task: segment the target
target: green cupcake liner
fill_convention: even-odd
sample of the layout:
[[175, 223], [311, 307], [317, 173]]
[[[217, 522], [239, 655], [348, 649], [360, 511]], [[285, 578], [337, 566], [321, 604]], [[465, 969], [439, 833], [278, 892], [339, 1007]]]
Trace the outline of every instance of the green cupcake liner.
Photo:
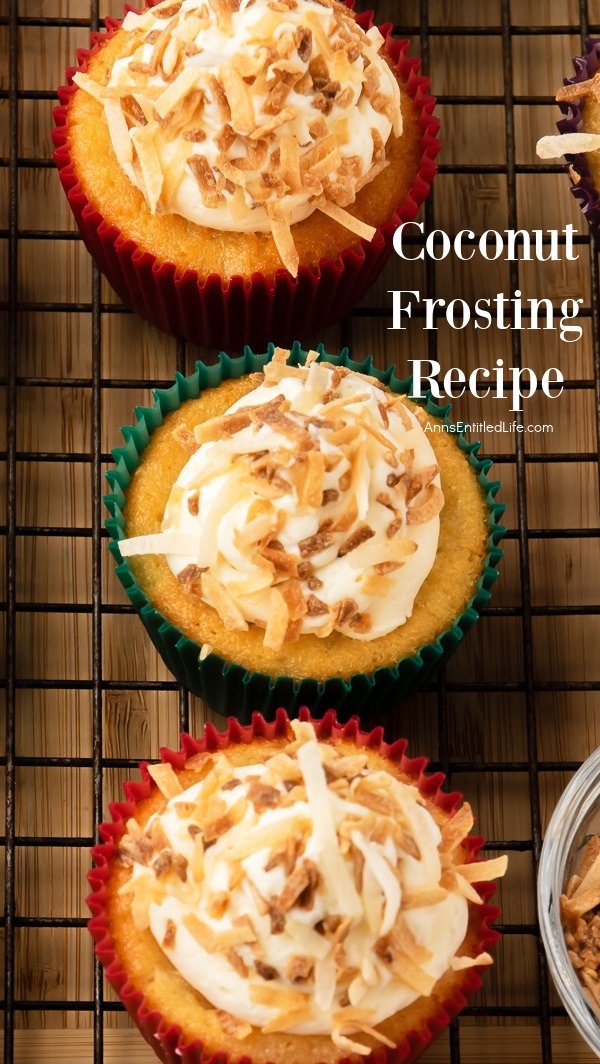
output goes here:
[[[111, 538], [108, 545], [116, 562], [117, 575], [161, 657], [178, 681], [222, 715], [235, 715], [243, 723], [250, 722], [252, 713], [257, 710], [270, 720], [282, 704], [293, 716], [304, 704], [317, 716], [333, 706], [342, 722], [358, 712], [363, 723], [379, 720], [385, 711], [422, 687], [434, 671], [446, 661], [478, 618], [480, 609], [488, 602], [503, 551], [498, 547], [505, 530], [499, 522], [506, 507], [494, 501], [501, 483], [487, 479], [492, 460], [476, 458], [481, 443], [469, 443], [450, 422], [450, 404], [438, 406], [429, 395], [418, 403], [453, 432], [458, 447], [465, 453], [484, 494], [488, 512], [487, 556], [473, 597], [452, 626], [412, 656], [403, 658], [394, 666], [381, 667], [370, 674], [358, 673], [345, 680], [336, 676], [323, 682], [253, 672], [212, 652], [200, 661], [201, 646], [187, 637], [155, 609], [138, 582], [128, 561], [122, 559], [118, 543], [126, 537], [125, 505], [128, 486], [155, 429], [186, 400], [197, 398], [203, 390], [249, 373], [259, 371], [273, 357], [273, 344], [265, 354], [256, 355], [248, 347], [238, 359], [221, 353], [217, 364], [209, 366], [197, 361], [194, 373], [189, 378], [177, 373], [172, 387], [155, 390], [155, 406], [135, 408], [137, 424], [121, 428], [125, 444], [112, 452], [117, 467], [105, 473], [112, 492], [104, 500], [111, 517], [105, 523]], [[412, 379], [399, 380], [392, 367], [384, 371], [376, 370], [369, 356], [361, 363], [351, 360], [345, 348], [339, 356], [328, 355], [321, 344], [318, 349], [321, 360], [375, 377], [395, 393], [410, 394]], [[307, 354], [297, 342], [292, 346], [290, 364], [302, 365]]]

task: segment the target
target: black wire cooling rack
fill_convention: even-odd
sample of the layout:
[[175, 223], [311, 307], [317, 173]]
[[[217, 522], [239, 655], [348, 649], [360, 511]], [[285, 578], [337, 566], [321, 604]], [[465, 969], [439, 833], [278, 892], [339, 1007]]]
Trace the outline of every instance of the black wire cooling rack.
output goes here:
[[[18, 770], [54, 767], [92, 769], [94, 832], [105, 815], [105, 770], [135, 768], [135, 759], [105, 757], [103, 699], [107, 691], [178, 692], [178, 727], [187, 731], [190, 719], [188, 694], [174, 683], [148, 680], [107, 680], [103, 675], [103, 623], [108, 615], [132, 612], [129, 606], [108, 604], [103, 597], [103, 466], [111, 457], [102, 450], [102, 402], [108, 388], [131, 388], [132, 406], [144, 389], [169, 384], [164, 381], [104, 377], [100, 347], [105, 316], [126, 312], [119, 304], [102, 302], [101, 275], [93, 269], [89, 299], [82, 302], [31, 302], [19, 291], [19, 240], [62, 241], [79, 239], [72, 231], [21, 228], [19, 211], [20, 171], [53, 167], [49, 157], [20, 157], [19, 138], [20, 104], [27, 100], [55, 100], [55, 85], [33, 90], [20, 90], [20, 33], [23, 27], [99, 29], [99, 2], [92, 0], [88, 18], [27, 15], [27, 4], [11, 0], [7, 15], [0, 15], [8, 40], [8, 88], [0, 90], [0, 101], [8, 101], [9, 129], [8, 156], [0, 159], [0, 166], [8, 175], [8, 208], [0, 237], [8, 246], [7, 298], [2, 307], [6, 340], [7, 441], [5, 459], [7, 484], [6, 524], [0, 529], [6, 540], [6, 734], [5, 766], [6, 782], [6, 902], [5, 907], [4, 1062], [14, 1064], [15, 1016], [35, 1012], [85, 1013], [93, 1015], [93, 1064], [104, 1064], [105, 1013], [120, 1010], [120, 1004], [105, 998], [101, 968], [94, 964], [93, 997], [88, 1000], [21, 999], [15, 976], [15, 937], [26, 928], [84, 928], [84, 917], [20, 916], [15, 899], [16, 855], [20, 847], [90, 847], [93, 837], [21, 835], [17, 833]], [[486, 615], [518, 617], [522, 650], [522, 678], [510, 683], [472, 679], [450, 683], [442, 673], [432, 687], [436, 701], [438, 745], [436, 764], [451, 777], [459, 773], [527, 773], [530, 810], [530, 837], [524, 840], [494, 839], [486, 847], [491, 851], [530, 853], [536, 875], [542, 836], [540, 773], [574, 771], [578, 762], [539, 761], [537, 721], [540, 696], [555, 692], [598, 692], [599, 681], [546, 681], [536, 680], [532, 620], [539, 617], [599, 614], [600, 606], [537, 606], [532, 602], [530, 544], [537, 540], [599, 538], [600, 530], [593, 528], [532, 528], [528, 514], [527, 465], [538, 462], [599, 463], [598, 451], [534, 454], [527, 452], [523, 435], [515, 435], [515, 451], [493, 457], [514, 469], [516, 488], [516, 529], [508, 533], [507, 541], [516, 540], [521, 596], [520, 606], [490, 606]], [[577, 21], [558, 25], [516, 25], [512, 19], [519, 0], [500, 0], [498, 25], [430, 25], [429, 3], [420, 0], [417, 24], [397, 25], [396, 32], [419, 42], [425, 72], [429, 71], [431, 43], [436, 36], [493, 36], [501, 39], [503, 94], [477, 98], [455, 95], [438, 97], [446, 114], [453, 106], [502, 105], [505, 113], [505, 163], [500, 165], [442, 164], [439, 172], [472, 175], [500, 174], [506, 177], [507, 197], [506, 227], [518, 228], [517, 176], [560, 172], [559, 166], [517, 164], [516, 159], [514, 108], [519, 105], [549, 104], [550, 97], [516, 95], [513, 86], [514, 39], [529, 35], [575, 35], [583, 41], [590, 33], [600, 34], [600, 25], [590, 25], [590, 4], [579, 0]], [[526, 722], [526, 758], [518, 761], [453, 761], [446, 708], [450, 693], [480, 694], [512, 690], [523, 698]], [[17, 742], [17, 695], [24, 690], [40, 691], [54, 689], [91, 691], [92, 711], [91, 757], [20, 756]], [[20, 614], [71, 612], [91, 615], [91, 674], [78, 680], [32, 679], [19, 671], [16, 626]], [[84, 603], [22, 602], [17, 599], [17, 545], [21, 537], [68, 537], [84, 539], [91, 557], [91, 596]], [[22, 376], [19, 367], [19, 321], [43, 311], [74, 312], [91, 317], [90, 375], [83, 377]], [[91, 451], [69, 452], [18, 450], [17, 421], [23, 399], [34, 389], [46, 387], [90, 389], [91, 395]], [[21, 469], [32, 463], [85, 463], [91, 471], [92, 505], [88, 523], [80, 527], [18, 524], [18, 495]], [[566, 1015], [551, 999], [547, 968], [536, 923], [503, 924], [504, 934], [531, 937], [536, 946], [538, 982], [534, 1005], [474, 1004], [461, 1015], [481, 1023], [507, 1023], [513, 1018], [539, 1025], [540, 1061], [552, 1062], [552, 1019]], [[592, 321], [595, 377], [567, 382], [567, 388], [593, 392], [597, 421], [600, 404], [600, 311], [597, 258], [586, 233], [577, 240], [590, 250], [591, 302], [579, 315]], [[357, 318], [389, 316], [389, 308], [360, 308], [341, 325], [341, 342], [350, 343]], [[461, 1062], [461, 1019], [451, 1025], [448, 1055], [451, 1064]], [[437, 285], [435, 262], [426, 260], [426, 295], [435, 296]], [[522, 365], [521, 334], [512, 332], [512, 364]], [[438, 224], [432, 195], [424, 209], [427, 231]], [[519, 288], [519, 263], [510, 263], [510, 294]], [[178, 344], [175, 369], [186, 371], [186, 345]], [[437, 333], [428, 333], [429, 358], [437, 356]], [[496, 1031], [501, 1043], [503, 1028]]]

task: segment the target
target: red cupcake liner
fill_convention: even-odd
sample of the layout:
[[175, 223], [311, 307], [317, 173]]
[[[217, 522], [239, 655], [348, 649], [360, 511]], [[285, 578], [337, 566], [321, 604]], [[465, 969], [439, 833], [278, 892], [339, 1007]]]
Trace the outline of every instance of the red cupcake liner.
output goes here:
[[[295, 339], [309, 337], [346, 316], [368, 291], [384, 267], [392, 251], [394, 233], [401, 223], [413, 220], [427, 196], [437, 169], [435, 160], [441, 146], [437, 136], [440, 121], [432, 115], [436, 100], [428, 94], [429, 79], [419, 75], [420, 61], [405, 55], [410, 42], [392, 38], [392, 24], [380, 26], [387, 49], [419, 113], [421, 160], [413, 184], [391, 219], [380, 227], [371, 242], [362, 240], [358, 247], [345, 249], [336, 259], [322, 259], [317, 267], [301, 267], [296, 280], [282, 267], [272, 278], [255, 272], [249, 281], [238, 275], [226, 282], [214, 273], [203, 280], [195, 270], [178, 271], [173, 263], [160, 261], [103, 219], [102, 214], [93, 207], [80, 185], [70, 155], [68, 128], [68, 103], [77, 90], [72, 80], [76, 71], [86, 71], [89, 59], [120, 27], [120, 20], [105, 19], [107, 32], [91, 34], [91, 49], [77, 50], [78, 66], [66, 70], [67, 84], [57, 89], [61, 105], [54, 110], [54, 159], [64, 189], [86, 247], [121, 300], [136, 313], [164, 331], [206, 346], [238, 350], [246, 344], [262, 349], [271, 340], [287, 346]], [[357, 16], [357, 23], [366, 31], [374, 24], [372, 11]], [[159, 1], [149, 0], [148, 7]]]
[[[111, 936], [106, 912], [107, 888], [119, 841], [126, 831], [126, 821], [134, 814], [138, 803], [148, 798], [155, 787], [145, 762], [140, 764], [142, 782], [125, 782], [124, 789], [127, 801], [114, 803], [109, 807], [113, 822], [101, 824], [99, 834], [104, 841], [92, 849], [94, 867], [87, 875], [93, 892], [86, 901], [93, 915], [87, 925], [96, 943], [95, 952], [104, 967], [107, 978], [145, 1039], [165, 1064], [227, 1064], [232, 1060], [227, 1053], [207, 1051], [200, 1039], [186, 1042], [181, 1028], [166, 1021], [160, 1012], [151, 1009], [142, 993], [131, 983]], [[312, 723], [318, 738], [326, 740], [330, 738], [350, 740], [359, 747], [370, 747], [412, 777], [420, 792], [446, 813], [451, 813], [464, 801], [461, 793], [441, 790], [445, 778], [442, 772], [426, 775], [427, 757], [410, 758], [406, 755], [407, 741], [401, 738], [390, 744], [385, 742], [383, 727], [377, 727], [369, 732], [361, 731], [358, 716], [340, 725], [331, 709], [320, 719], [311, 718], [309, 709], [303, 706], [298, 715], [300, 720]], [[481, 985], [480, 969], [472, 968], [462, 971], [460, 984], [419, 1029], [409, 1032], [397, 1048], [377, 1047], [369, 1057], [360, 1058], [368, 1064], [412, 1064], [463, 1009], [468, 999]], [[183, 769], [187, 759], [200, 752], [220, 750], [258, 738], [270, 740], [288, 734], [290, 718], [284, 709], [278, 709], [274, 721], [268, 722], [258, 713], [253, 714], [252, 723], [243, 727], [236, 718], [228, 718], [226, 732], [218, 732], [210, 722], [205, 725], [203, 738], [198, 740], [185, 733], [181, 736], [182, 746], [178, 752], [161, 747], [160, 756], [162, 763], [170, 763], [176, 771]], [[501, 935], [490, 925], [500, 917], [500, 909], [486, 904], [497, 888], [491, 882], [474, 885], [484, 904], [471, 911], [470, 930], [475, 932], [474, 956], [496, 945]], [[481, 837], [469, 836], [464, 843], [468, 862], [475, 861], [484, 842]], [[241, 1050], [234, 1064], [252, 1064], [252, 1059]], [[340, 1058], [339, 1064], [351, 1064], [348, 1058]]]

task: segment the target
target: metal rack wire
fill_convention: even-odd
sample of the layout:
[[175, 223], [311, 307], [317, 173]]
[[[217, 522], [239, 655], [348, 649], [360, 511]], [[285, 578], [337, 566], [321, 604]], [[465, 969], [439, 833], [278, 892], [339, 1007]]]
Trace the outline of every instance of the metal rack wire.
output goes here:
[[[21, 15], [18, 0], [10, 0], [9, 16], [0, 18], [0, 26], [8, 26], [9, 88], [0, 92], [9, 105], [9, 157], [0, 159], [0, 167], [8, 170], [9, 193], [7, 226], [0, 233], [9, 242], [8, 299], [4, 307], [8, 356], [5, 383], [8, 399], [6, 460], [7, 486], [6, 551], [6, 754], [0, 761], [6, 771], [6, 823], [4, 839], [6, 858], [4, 1033], [4, 1062], [14, 1064], [14, 1012], [33, 1010], [76, 1011], [93, 1013], [94, 1039], [93, 1064], [104, 1064], [104, 1015], [121, 1007], [104, 999], [102, 973], [95, 962], [92, 1000], [18, 1000], [15, 981], [15, 931], [26, 927], [84, 927], [85, 919], [17, 915], [15, 901], [15, 854], [23, 846], [90, 847], [93, 837], [23, 836], [16, 832], [16, 769], [53, 767], [92, 769], [94, 832], [104, 815], [103, 773], [106, 769], [135, 767], [135, 759], [104, 757], [102, 699], [106, 691], [178, 691], [178, 723], [181, 730], [189, 729], [188, 694], [173, 682], [109, 680], [103, 677], [103, 621], [108, 615], [134, 612], [129, 606], [104, 603], [102, 583], [102, 464], [110, 458], [102, 450], [102, 395], [107, 388], [130, 389], [132, 393], [171, 382], [103, 377], [101, 354], [102, 327], [106, 315], [128, 313], [119, 305], [101, 302], [101, 276], [94, 266], [89, 300], [82, 302], [33, 302], [22, 299], [18, 287], [19, 240], [78, 240], [76, 232], [19, 228], [19, 169], [52, 167], [51, 159], [19, 157], [19, 103], [24, 100], [54, 100], [54, 86], [41, 90], [19, 89], [19, 31], [21, 27], [99, 27], [98, 0], [91, 1], [89, 19]], [[585, 528], [532, 528], [529, 521], [526, 475], [527, 464], [560, 462], [599, 463], [599, 452], [527, 454], [522, 435], [515, 435], [515, 452], [495, 456], [498, 461], [514, 465], [517, 491], [517, 529], [507, 537], [518, 541], [521, 607], [491, 606], [487, 614], [520, 618], [524, 673], [518, 682], [469, 681], [450, 683], [442, 673], [431, 687], [436, 695], [439, 745], [437, 763], [451, 779], [453, 773], [528, 773], [531, 819], [530, 837], [525, 840], [498, 839], [488, 842], [488, 851], [530, 852], [536, 873], [541, 845], [540, 772], [573, 770], [577, 763], [539, 760], [536, 733], [537, 700], [542, 692], [600, 690], [600, 681], [536, 681], [533, 665], [532, 617], [600, 613], [600, 606], [539, 607], [532, 604], [529, 546], [533, 540], [582, 539], [600, 536], [600, 530]], [[501, 165], [442, 164], [441, 173], [506, 175], [508, 195], [507, 226], [518, 228], [517, 175], [558, 172], [560, 167], [517, 164], [515, 156], [514, 106], [550, 103], [550, 97], [515, 95], [513, 88], [512, 39], [525, 35], [600, 34], [600, 26], [589, 25], [587, 0], [580, 0], [577, 25], [517, 26], [511, 22], [511, 0], [501, 0], [500, 26], [430, 26], [428, 0], [419, 0], [419, 24], [396, 26], [398, 34], [420, 39], [424, 68], [429, 70], [431, 38], [442, 35], [495, 36], [501, 38], [504, 94], [473, 99], [456, 95], [440, 97], [442, 105], [502, 104], [506, 115], [506, 163]], [[513, 761], [461, 762], [452, 760], [446, 710], [449, 692], [493, 692], [502, 690], [517, 692], [524, 696], [527, 743], [526, 760]], [[91, 691], [93, 740], [91, 757], [35, 757], [18, 755], [16, 740], [16, 696], [21, 689]], [[16, 620], [21, 612], [72, 612], [92, 615], [92, 669], [89, 678], [74, 680], [33, 679], [17, 674]], [[91, 600], [75, 604], [17, 601], [17, 541], [19, 537], [60, 537], [67, 534], [87, 541], [92, 561]], [[24, 389], [50, 386], [91, 389], [92, 452], [21, 451], [17, 447], [17, 402]], [[89, 377], [45, 377], [18, 374], [18, 317], [46, 310], [89, 314], [91, 318], [91, 373]], [[21, 525], [17, 521], [17, 470], [20, 463], [79, 462], [91, 468], [93, 506], [88, 526]], [[551, 1005], [547, 969], [536, 923], [504, 924], [504, 934], [530, 936], [536, 944], [538, 972], [537, 1002], [534, 1006], [474, 1005], [462, 1015], [493, 1018], [530, 1017], [539, 1023], [542, 1064], [552, 1064], [551, 1019], [564, 1011]], [[598, 424], [600, 428], [600, 307], [597, 254], [590, 244], [591, 306], [581, 312], [592, 319], [595, 378], [568, 382], [568, 388], [594, 391]], [[387, 307], [358, 308], [342, 327], [342, 341], [351, 344], [353, 321], [361, 316], [382, 317], [389, 315]], [[450, 1035], [449, 1062], [461, 1064], [461, 1022], [453, 1022]], [[426, 295], [436, 296], [436, 266], [427, 260]], [[512, 354], [515, 366], [521, 365], [521, 333], [512, 331]], [[510, 295], [519, 287], [519, 263], [510, 263]], [[435, 192], [426, 205], [426, 229], [434, 228]], [[185, 344], [177, 345], [176, 368], [185, 371]], [[429, 357], [437, 358], [437, 333], [428, 333]], [[589, 246], [587, 234], [578, 241]]]

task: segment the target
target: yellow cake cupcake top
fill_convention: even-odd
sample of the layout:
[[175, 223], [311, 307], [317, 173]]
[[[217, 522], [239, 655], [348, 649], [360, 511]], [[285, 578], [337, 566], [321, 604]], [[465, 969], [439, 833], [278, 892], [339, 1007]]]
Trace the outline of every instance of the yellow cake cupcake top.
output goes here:
[[460, 863], [458, 848], [474, 822], [467, 804], [450, 819], [440, 816], [438, 823], [417, 789], [383, 770], [369, 770], [367, 753], [317, 742], [312, 724], [293, 722], [294, 739], [263, 762], [236, 768], [224, 753], [194, 755], [185, 767], [202, 772], [201, 780], [184, 791], [171, 765], [150, 766], [150, 772], [166, 799], [164, 808], [151, 817], [143, 830], [133, 819], [120, 845], [120, 858], [132, 864], [132, 876], [120, 890], [131, 895], [132, 912], [139, 931], [148, 929], [185, 980], [215, 1006], [224, 1029], [242, 1039], [256, 1026], [266, 1033], [329, 1034], [340, 1049], [367, 1055], [371, 1050], [347, 1036], [356, 1033], [373, 1033], [372, 1028], [422, 995], [428, 996], [444, 971], [491, 963], [487, 953], [475, 958], [457, 956], [467, 931], [468, 903], [481, 904], [472, 883], [505, 874], [506, 857], [476, 865]]
[[279, 349], [257, 377], [258, 386], [235, 403], [225, 414], [178, 434], [179, 441], [192, 452], [169, 496], [160, 533], [120, 541], [122, 557], [162, 552], [179, 581], [194, 595], [216, 609], [228, 630], [246, 630], [251, 623], [265, 629], [264, 644], [276, 651], [305, 633], [324, 638], [336, 630], [356, 640], [372, 640], [395, 630], [412, 614], [415, 598], [436, 560], [443, 497], [439, 468], [425, 430], [405, 399], [384, 389], [376, 379], [318, 360], [317, 352], [310, 352], [303, 367], [288, 365], [288, 350]]
[[272, 232], [284, 265], [295, 276], [299, 259], [289, 227], [318, 209], [369, 240], [376, 230], [355, 219], [347, 210], [361, 189], [386, 166], [385, 147], [392, 131], [399, 136], [403, 127], [398, 80], [380, 51], [384, 42], [376, 27], [365, 33], [356, 23], [353, 14], [338, 0], [167, 0], [142, 14], [128, 13], [121, 27], [128, 37], [126, 54], [115, 62], [107, 85], [101, 85], [88, 74], [76, 73], [74, 83], [102, 101], [115, 153], [124, 172], [142, 192], [152, 213], [171, 211], [205, 227], [240, 232]]

